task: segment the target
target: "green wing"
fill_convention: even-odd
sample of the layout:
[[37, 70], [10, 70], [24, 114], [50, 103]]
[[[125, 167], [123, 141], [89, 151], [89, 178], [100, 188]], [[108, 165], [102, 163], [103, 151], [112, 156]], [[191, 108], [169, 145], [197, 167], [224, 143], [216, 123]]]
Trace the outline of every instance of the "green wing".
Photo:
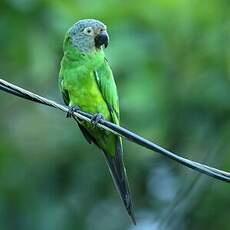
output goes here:
[[70, 100], [69, 96], [68, 91], [64, 89], [63, 85], [63, 81], [64, 81], [63, 77], [60, 73], [59, 78], [58, 85], [59, 83], [59, 89], [61, 93], [65, 104], [68, 105], [69, 105]]
[[114, 80], [112, 71], [109, 65], [107, 60], [105, 59], [104, 63], [101, 67], [94, 71], [95, 77], [98, 84], [100, 90], [105, 101], [106, 102], [111, 115], [114, 123], [119, 124], [120, 115], [119, 114], [119, 103], [117, 91], [117, 88]]
[[[134, 223], [136, 223], [135, 220], [132, 202], [131, 197], [128, 180], [123, 160], [123, 153], [122, 142], [121, 137], [115, 136], [115, 150], [115, 155], [110, 155], [112, 154], [103, 150], [106, 160], [106, 161], [109, 168], [115, 184], [118, 190], [126, 208], [128, 212]], [[116, 85], [113, 76], [112, 72], [106, 59], [105, 62], [100, 68], [95, 71], [95, 77], [97, 81], [98, 85], [103, 97], [107, 104], [110, 111], [111, 116], [114, 123], [119, 125], [119, 105]], [[111, 138], [114, 138], [114, 135], [110, 135]]]

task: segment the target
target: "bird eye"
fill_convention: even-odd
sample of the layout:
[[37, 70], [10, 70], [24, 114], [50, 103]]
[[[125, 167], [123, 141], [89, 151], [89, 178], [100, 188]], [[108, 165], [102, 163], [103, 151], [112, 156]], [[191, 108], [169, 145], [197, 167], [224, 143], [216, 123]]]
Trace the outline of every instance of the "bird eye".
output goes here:
[[83, 32], [88, 35], [92, 35], [93, 33], [93, 29], [90, 27], [88, 27], [84, 29]]

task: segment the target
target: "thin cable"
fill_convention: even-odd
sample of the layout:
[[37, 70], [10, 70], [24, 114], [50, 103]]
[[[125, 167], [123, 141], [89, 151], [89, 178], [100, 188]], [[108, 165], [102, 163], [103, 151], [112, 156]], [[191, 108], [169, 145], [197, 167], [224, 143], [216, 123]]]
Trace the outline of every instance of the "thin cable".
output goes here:
[[[184, 158], [161, 147], [126, 129], [103, 119], [98, 122], [97, 126], [101, 128], [109, 131], [117, 135], [124, 137], [132, 142], [133, 142], [153, 151], [161, 154], [189, 168], [217, 179], [223, 181], [230, 183], [230, 173], [225, 171], [214, 168], [207, 165], [203, 164]], [[23, 98], [28, 100], [46, 105], [52, 107], [56, 108], [63, 111], [67, 113], [70, 108], [66, 106], [57, 103], [53, 101], [40, 96], [24, 89], [10, 83], [4, 80], [0, 79], [0, 89], [6, 92]], [[88, 122], [91, 122], [92, 115], [82, 111], [74, 112], [74, 116]]]

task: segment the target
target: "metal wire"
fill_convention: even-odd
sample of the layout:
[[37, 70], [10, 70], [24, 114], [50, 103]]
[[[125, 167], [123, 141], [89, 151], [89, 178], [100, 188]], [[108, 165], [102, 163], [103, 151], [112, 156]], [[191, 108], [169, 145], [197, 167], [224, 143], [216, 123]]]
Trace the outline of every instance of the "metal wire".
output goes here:
[[[160, 146], [122, 127], [112, 123], [103, 119], [98, 122], [97, 126], [103, 129], [111, 132], [122, 137], [124, 137], [130, 141], [135, 143], [144, 147], [167, 157], [189, 168], [217, 179], [223, 181], [230, 183], [230, 173], [225, 171], [214, 168], [207, 165], [196, 162], [180, 156], [163, 148]], [[4, 91], [8, 93], [28, 100], [46, 105], [52, 107], [56, 108], [66, 113], [71, 109], [67, 106], [62, 105], [56, 102], [40, 96], [29, 91], [19, 87], [4, 80], [0, 78], [0, 90]], [[93, 115], [79, 110], [80, 111], [74, 112], [75, 118], [79, 118], [88, 122], [90, 122]]]

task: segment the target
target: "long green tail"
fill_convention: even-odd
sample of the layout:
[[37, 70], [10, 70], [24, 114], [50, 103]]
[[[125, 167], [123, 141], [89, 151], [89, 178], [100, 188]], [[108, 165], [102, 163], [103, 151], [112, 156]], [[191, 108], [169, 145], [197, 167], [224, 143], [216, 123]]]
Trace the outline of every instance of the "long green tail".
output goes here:
[[130, 190], [129, 188], [129, 184], [126, 172], [123, 161], [123, 151], [122, 147], [121, 138], [117, 137], [116, 149], [116, 153], [114, 157], [104, 151], [105, 158], [111, 174], [115, 185], [118, 191], [127, 211], [133, 222], [136, 226], [136, 221], [135, 219], [133, 207]]

